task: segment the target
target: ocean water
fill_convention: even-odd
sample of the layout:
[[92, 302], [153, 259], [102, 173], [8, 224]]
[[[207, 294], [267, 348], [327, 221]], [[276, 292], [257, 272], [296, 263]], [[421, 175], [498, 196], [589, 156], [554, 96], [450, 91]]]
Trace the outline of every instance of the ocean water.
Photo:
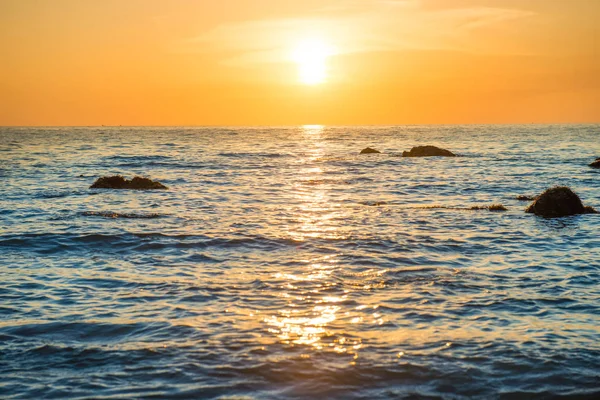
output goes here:
[[[600, 395], [600, 214], [546, 220], [523, 212], [528, 203], [515, 200], [516, 195], [534, 195], [555, 184], [571, 186], [587, 204], [600, 209], [600, 172], [586, 166], [600, 155], [600, 125], [563, 125], [209, 128], [0, 128], [0, 399], [225, 399], [556, 398], [593, 398]], [[169, 186], [167, 191], [120, 191], [88, 189], [97, 177], [115, 174], [148, 176]], [[399, 153], [421, 144], [435, 144], [462, 155], [456, 158], [400, 158]], [[509, 211], [469, 210], [472, 206], [502, 203]], [[383, 151], [380, 155], [357, 155], [367, 145]]]

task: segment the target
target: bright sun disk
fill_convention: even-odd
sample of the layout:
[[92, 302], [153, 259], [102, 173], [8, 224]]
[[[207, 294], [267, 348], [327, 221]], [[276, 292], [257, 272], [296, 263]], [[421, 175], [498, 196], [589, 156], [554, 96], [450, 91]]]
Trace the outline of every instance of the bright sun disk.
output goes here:
[[314, 85], [322, 83], [327, 79], [327, 68], [326, 61], [328, 57], [332, 55], [332, 49], [322, 41], [314, 39], [312, 40], [306, 40], [300, 43], [293, 54], [293, 59], [298, 65], [300, 82], [309, 85]]

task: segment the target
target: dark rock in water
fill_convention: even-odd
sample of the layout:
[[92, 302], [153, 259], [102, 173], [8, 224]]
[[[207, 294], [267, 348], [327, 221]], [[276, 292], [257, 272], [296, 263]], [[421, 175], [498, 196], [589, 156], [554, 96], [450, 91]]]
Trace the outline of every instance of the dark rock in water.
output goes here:
[[595, 168], [600, 168], [600, 158], [597, 159], [593, 162], [590, 164], [589, 165], [590, 167]]
[[84, 216], [93, 216], [116, 219], [118, 218], [133, 219], [149, 219], [160, 218], [162, 215], [154, 213], [147, 214], [129, 213], [107, 212], [103, 211], [97, 212], [91, 211], [81, 213]]
[[107, 189], [123, 189], [146, 190], [154, 190], [167, 189], [167, 187], [157, 181], [153, 181], [150, 179], [136, 176], [132, 180], [128, 180], [118, 174], [117, 176], [103, 177], [96, 180], [90, 188]]
[[455, 157], [456, 155], [450, 151], [445, 149], [439, 148], [435, 146], [417, 146], [412, 148], [409, 152], [405, 151], [402, 153], [402, 157], [427, 157], [436, 156], [451, 157]]
[[521, 201], [534, 201], [536, 198], [536, 196], [519, 195], [514, 199]]
[[527, 213], [533, 213], [536, 215], [547, 217], [560, 217], [580, 214], [593, 213], [597, 212], [591, 207], [584, 207], [578, 195], [573, 192], [569, 187], [554, 187], [547, 190], [539, 196], [536, 199], [526, 210]]
[[500, 204], [490, 204], [492, 205], [480, 206], [473, 206], [469, 208], [472, 210], [480, 210], [499, 211], [508, 211], [508, 210], [504, 205]]
[[362, 202], [361, 204], [369, 206], [379, 206], [388, 204], [387, 202], [383, 201], [365, 201], [367, 202]]
[[381, 153], [381, 152], [375, 149], [368, 147], [362, 150], [361, 150], [360, 154], [376, 154]]

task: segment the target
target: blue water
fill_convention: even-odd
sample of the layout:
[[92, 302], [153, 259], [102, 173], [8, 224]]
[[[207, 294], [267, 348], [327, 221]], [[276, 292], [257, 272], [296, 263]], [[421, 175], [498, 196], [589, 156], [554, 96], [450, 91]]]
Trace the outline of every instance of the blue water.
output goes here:
[[[0, 399], [106, 399], [110, 398], [253, 399], [525, 398], [588, 397], [600, 396], [600, 214], [546, 220], [523, 212], [528, 203], [515, 200], [516, 195], [535, 195], [554, 184], [569, 185], [587, 204], [600, 209], [600, 171], [586, 166], [600, 155], [600, 125], [297, 127], [273, 128], [0, 128]], [[87, 189], [98, 176], [117, 174], [149, 176], [167, 185], [170, 190], [148, 192]], [[439, 145], [463, 156], [455, 158], [400, 158], [399, 153], [421, 143]], [[509, 211], [468, 210], [472, 206], [502, 203]], [[357, 155], [367, 145], [383, 151], [383, 155]]]

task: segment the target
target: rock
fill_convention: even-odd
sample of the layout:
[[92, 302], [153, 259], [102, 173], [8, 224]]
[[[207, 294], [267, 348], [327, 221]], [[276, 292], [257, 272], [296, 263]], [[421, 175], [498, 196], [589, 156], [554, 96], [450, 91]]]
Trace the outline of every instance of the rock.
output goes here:
[[378, 206], [385, 205], [388, 203], [384, 201], [365, 201], [367, 202], [362, 202], [361, 204], [369, 206]]
[[402, 157], [425, 157], [436, 156], [451, 157], [455, 157], [456, 155], [448, 150], [439, 148], [435, 146], [417, 146], [412, 148], [409, 152], [405, 151], [402, 153]]
[[117, 176], [103, 177], [96, 180], [90, 188], [105, 189], [123, 189], [146, 190], [154, 190], [167, 189], [167, 187], [157, 181], [153, 181], [150, 179], [136, 176], [132, 180], [128, 180], [118, 174]]
[[526, 210], [527, 213], [532, 213], [539, 216], [548, 217], [560, 217], [580, 214], [593, 213], [597, 212], [591, 207], [584, 207], [578, 195], [573, 192], [569, 187], [553, 187], [542, 193]]
[[490, 211], [508, 211], [508, 210], [504, 205], [500, 204], [490, 204], [492, 205], [480, 206], [474, 206], [470, 207], [470, 210], [486, 210], [486, 209]]
[[381, 153], [381, 152], [375, 149], [368, 147], [362, 150], [361, 150], [360, 154], [377, 154]]
[[588, 165], [591, 167], [594, 168], [600, 168], [600, 158], [597, 158], [595, 161]]
[[81, 215], [86, 216], [94, 216], [115, 219], [119, 218], [132, 219], [149, 219], [160, 218], [161, 216], [160, 214], [152, 213], [148, 214], [126, 213], [111, 212], [101, 211], [97, 212], [93, 211], [83, 212]]
[[537, 198], [534, 196], [523, 195], [519, 195], [515, 197], [516, 200], [523, 201], [533, 201]]

